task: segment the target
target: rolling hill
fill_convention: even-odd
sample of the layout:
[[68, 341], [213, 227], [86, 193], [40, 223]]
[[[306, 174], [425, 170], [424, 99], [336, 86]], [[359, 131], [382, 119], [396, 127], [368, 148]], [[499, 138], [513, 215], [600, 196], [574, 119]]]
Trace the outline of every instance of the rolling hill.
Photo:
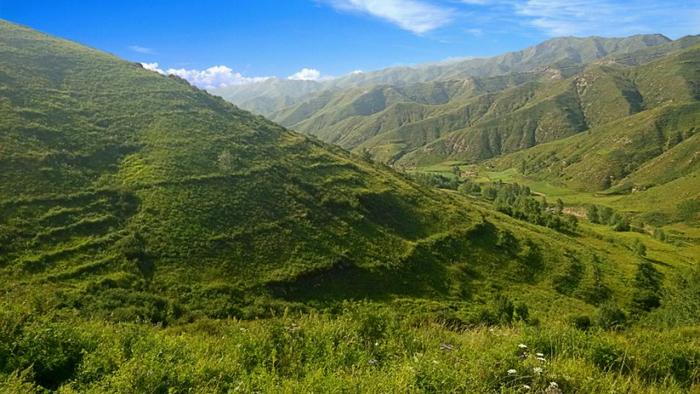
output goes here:
[[1, 151], [2, 263], [6, 275], [37, 281], [81, 282], [89, 278], [97, 283], [117, 275], [127, 287], [147, 278], [155, 289], [172, 292], [174, 282], [182, 286], [221, 281], [229, 297], [243, 289], [263, 289], [267, 282], [289, 280], [306, 273], [342, 266], [392, 267], [409, 258], [420, 241], [455, 227], [468, 227], [479, 222], [477, 213], [462, 209], [438, 193], [421, 189], [394, 172], [362, 161], [343, 151], [286, 130], [258, 116], [243, 111], [174, 77], [164, 77], [100, 52], [3, 22], [2, 27], [0, 74]]

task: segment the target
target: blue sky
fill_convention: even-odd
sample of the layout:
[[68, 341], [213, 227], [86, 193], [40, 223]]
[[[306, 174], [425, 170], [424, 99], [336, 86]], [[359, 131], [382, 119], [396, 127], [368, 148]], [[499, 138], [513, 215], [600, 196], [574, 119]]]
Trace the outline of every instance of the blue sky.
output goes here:
[[662, 33], [672, 38], [700, 33], [700, 0], [635, 1], [627, 0], [217, 0], [175, 1], [23, 0], [0, 0], [0, 18], [25, 25], [113, 53], [127, 59], [151, 64], [152, 68], [178, 73], [203, 87], [252, 81], [257, 77], [273, 76], [312, 79], [341, 75], [357, 70], [373, 70], [396, 65], [408, 65], [442, 60], [453, 57], [486, 56], [523, 48], [555, 36], [572, 35], [622, 36], [640, 33]]

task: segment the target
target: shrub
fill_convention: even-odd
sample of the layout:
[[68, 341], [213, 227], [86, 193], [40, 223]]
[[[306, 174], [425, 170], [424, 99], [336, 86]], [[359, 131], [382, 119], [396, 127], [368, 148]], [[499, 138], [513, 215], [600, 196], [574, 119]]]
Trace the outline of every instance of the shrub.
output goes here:
[[496, 317], [499, 322], [503, 324], [508, 324], [512, 323], [515, 311], [515, 307], [511, 300], [507, 297], [500, 294], [496, 296], [494, 303], [494, 309]]
[[20, 370], [31, 366], [36, 383], [48, 389], [56, 389], [64, 382], [72, 378], [82, 359], [84, 350], [93, 347], [83, 341], [69, 325], [44, 325], [36, 324], [27, 328], [18, 344], [17, 355], [15, 368]]
[[638, 238], [634, 243], [632, 248], [635, 253], [639, 256], [641, 257], [646, 256], [646, 247]]
[[590, 205], [587, 209], [586, 215], [588, 220], [593, 223], [600, 223], [599, 214], [598, 209], [596, 205]]
[[529, 320], [529, 309], [526, 304], [522, 303], [519, 303], [515, 305], [514, 316], [519, 320], [523, 321], [524, 322], [528, 322]]
[[614, 212], [612, 208], [603, 206], [599, 209], [598, 213], [599, 217], [599, 220], [601, 224], [611, 224], [610, 221], [612, 218], [614, 214]]
[[625, 312], [615, 305], [610, 303], [608, 303], [603, 305], [598, 309], [597, 324], [601, 327], [605, 329], [612, 330], [619, 330], [624, 329], [626, 324], [627, 318]]
[[700, 214], [700, 199], [694, 199], [690, 200], [686, 200], [679, 203], [677, 207], [677, 211], [678, 219], [682, 221], [692, 221], [696, 219], [699, 212]]
[[572, 326], [580, 330], [585, 331], [589, 330], [592, 325], [592, 322], [590, 317], [586, 315], [577, 315], [579, 316], [574, 316], [570, 317], [569, 321]]
[[628, 219], [624, 217], [618, 217], [615, 219], [615, 223], [613, 226], [613, 230], [619, 232], [625, 232], [630, 230], [630, 224]]
[[591, 349], [591, 360], [597, 367], [606, 372], [611, 371], [628, 373], [632, 370], [633, 364], [632, 360], [624, 349], [606, 341], [596, 341]]

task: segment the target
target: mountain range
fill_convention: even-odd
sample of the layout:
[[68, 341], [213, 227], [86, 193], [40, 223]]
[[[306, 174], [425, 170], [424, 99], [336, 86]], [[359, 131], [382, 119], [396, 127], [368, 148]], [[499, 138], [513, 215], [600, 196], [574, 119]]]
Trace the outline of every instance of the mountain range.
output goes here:
[[257, 83], [229, 86], [213, 90], [213, 93], [221, 96], [241, 107], [267, 116], [276, 111], [302, 101], [305, 96], [325, 90], [344, 89], [374, 85], [391, 85], [450, 80], [474, 77], [489, 77], [512, 73], [531, 72], [554, 65], [565, 72], [571, 73], [581, 66], [610, 55], [622, 55], [642, 49], [670, 43], [671, 40], [662, 35], [639, 35], [625, 38], [606, 38], [598, 37], [584, 38], [570, 37], [553, 39], [523, 50], [489, 58], [477, 58], [455, 59], [443, 62], [409, 67], [394, 67], [372, 72], [355, 72], [348, 75], [323, 81], [303, 81], [272, 78]]

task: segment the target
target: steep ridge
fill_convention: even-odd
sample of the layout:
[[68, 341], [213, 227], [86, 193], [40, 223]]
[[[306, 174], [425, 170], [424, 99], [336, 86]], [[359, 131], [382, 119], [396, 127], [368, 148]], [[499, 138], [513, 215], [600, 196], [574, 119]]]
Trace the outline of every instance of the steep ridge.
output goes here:
[[697, 82], [700, 77], [697, 70], [698, 46], [696, 45], [647, 64], [632, 68], [613, 64], [589, 66], [581, 73], [564, 81], [545, 86], [538, 95], [525, 106], [512, 113], [506, 113], [498, 117], [480, 120], [477, 124], [449, 134], [408, 154], [398, 162], [404, 165], [422, 165], [447, 160], [459, 160], [474, 161], [512, 152], [573, 135], [582, 131], [602, 126], [630, 115], [672, 104], [697, 102]]
[[[643, 103], [642, 93], [650, 100], [651, 91], [644, 86], [635, 86], [631, 68], [653, 61], [698, 43], [698, 36], [688, 36], [675, 41], [653, 42], [655, 46], [634, 50], [634, 44], [619, 53], [601, 49], [598, 54], [609, 54], [596, 60], [589, 50], [581, 59], [590, 60], [587, 66], [559, 61], [542, 67], [533, 72], [514, 73], [493, 77], [472, 77], [443, 81], [378, 85], [347, 89], [332, 89], [309, 95], [299, 103], [269, 115], [274, 120], [286, 126], [360, 153], [366, 153], [380, 161], [405, 166], [423, 165], [446, 160], [481, 160], [568, 136], [658, 105], [653, 102]], [[544, 60], [543, 54], [553, 52], [542, 49], [534, 52]], [[677, 87], [669, 80], [671, 90], [682, 89], [682, 80]], [[583, 45], [587, 40], [581, 39], [573, 42]], [[566, 53], [575, 53], [573, 45]], [[668, 78], [676, 78], [671, 71]], [[658, 74], [654, 78], [667, 78]]]

